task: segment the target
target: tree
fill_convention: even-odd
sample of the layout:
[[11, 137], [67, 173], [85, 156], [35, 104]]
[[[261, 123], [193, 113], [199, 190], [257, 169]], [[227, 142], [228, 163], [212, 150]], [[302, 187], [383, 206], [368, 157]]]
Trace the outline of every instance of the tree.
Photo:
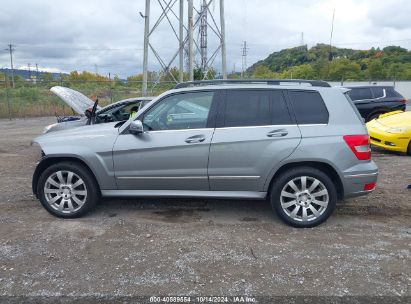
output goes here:
[[368, 76], [369, 80], [381, 80], [385, 78], [385, 75], [383, 66], [380, 60], [372, 60], [369, 65], [367, 71]]
[[52, 74], [48, 72], [42, 72], [40, 75], [40, 80], [44, 82], [52, 82], [54, 79]]
[[316, 74], [314, 69], [311, 65], [307, 64], [296, 66], [295, 66], [291, 68], [284, 72], [285, 76], [289, 78], [300, 79], [314, 79]]
[[253, 78], [273, 78], [273, 73], [268, 67], [264, 66], [260, 65], [262, 66], [257, 66], [254, 71], [252, 75]]
[[337, 59], [331, 62], [330, 65], [330, 69], [329, 76], [330, 80], [352, 79], [359, 79], [360, 77], [360, 65], [345, 58], [341, 58], [343, 59]]

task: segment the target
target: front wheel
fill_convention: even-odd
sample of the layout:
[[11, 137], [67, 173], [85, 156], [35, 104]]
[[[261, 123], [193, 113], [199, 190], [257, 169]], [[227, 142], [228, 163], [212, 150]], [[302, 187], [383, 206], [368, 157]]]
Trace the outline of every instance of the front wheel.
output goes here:
[[94, 208], [99, 198], [98, 184], [88, 170], [78, 163], [68, 162], [53, 164], [44, 171], [39, 178], [37, 191], [40, 200], [45, 209], [53, 215], [64, 218], [73, 218], [82, 216]]
[[282, 174], [275, 180], [271, 190], [270, 200], [273, 208], [281, 219], [286, 223], [294, 227], [305, 228], [317, 226], [327, 220], [335, 208], [337, 199], [337, 195], [336, 188], [331, 179], [323, 172], [317, 169], [310, 167], [298, 167], [290, 170]]

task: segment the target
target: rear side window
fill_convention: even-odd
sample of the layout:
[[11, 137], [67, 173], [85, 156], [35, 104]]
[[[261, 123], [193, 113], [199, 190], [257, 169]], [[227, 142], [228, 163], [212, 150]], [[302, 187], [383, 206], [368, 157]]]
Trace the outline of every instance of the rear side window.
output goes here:
[[290, 124], [291, 121], [287, 107], [281, 91], [265, 90], [228, 90], [227, 92], [224, 113], [224, 126], [227, 127], [250, 126], [260, 126], [278, 124]]
[[384, 96], [384, 89], [380, 87], [375, 87], [373, 88], [372, 89], [372, 93], [373, 91], [374, 98], [380, 98]]
[[370, 88], [354, 88], [348, 93], [350, 97], [353, 101], [359, 100], [370, 99], [374, 98], [373, 97]]
[[329, 115], [328, 111], [321, 96], [318, 92], [312, 91], [289, 91], [289, 94], [293, 107], [298, 124], [324, 124], [328, 123]]
[[386, 91], [386, 96], [389, 97], [403, 98], [403, 96], [396, 91], [395, 90], [394, 88], [390, 87], [389, 87], [385, 89]]

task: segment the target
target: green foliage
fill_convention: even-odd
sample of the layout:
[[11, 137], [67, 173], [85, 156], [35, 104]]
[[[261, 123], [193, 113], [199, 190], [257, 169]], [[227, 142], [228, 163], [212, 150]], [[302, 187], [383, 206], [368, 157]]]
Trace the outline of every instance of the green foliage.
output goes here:
[[291, 78], [337, 80], [390, 80], [394, 79], [401, 80], [411, 80], [411, 52], [404, 48], [397, 46], [389, 46], [382, 49], [357, 50], [351, 49], [331, 47], [332, 60], [329, 61], [330, 46], [323, 44], [318, 44], [309, 49], [305, 46], [286, 49], [270, 54], [266, 59], [258, 61], [246, 71], [253, 77], [260, 78]]
[[207, 80], [211, 80], [215, 78], [216, 74], [216, 73], [215, 69], [211, 68], [207, 71], [207, 76], [205, 76], [204, 71], [200, 68], [194, 68], [193, 75], [194, 73], [194, 80], [202, 80], [206, 79]]
[[40, 80], [43, 81], [47, 82], [51, 82], [55, 79], [53, 79], [53, 75], [50, 73], [44, 72], [40, 74]]
[[255, 68], [252, 74], [252, 78], [258, 78], [262, 79], [267, 78], [274, 78], [274, 72], [271, 71], [267, 66], [261, 65]]

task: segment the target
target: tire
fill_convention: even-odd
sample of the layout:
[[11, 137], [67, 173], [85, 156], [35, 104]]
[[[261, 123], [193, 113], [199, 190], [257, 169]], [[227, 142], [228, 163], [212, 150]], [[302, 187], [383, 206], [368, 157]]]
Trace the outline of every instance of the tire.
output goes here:
[[[270, 194], [270, 200], [272, 207], [283, 221], [289, 225], [299, 228], [307, 228], [316, 226], [327, 220], [335, 208], [337, 200], [337, 194], [336, 187], [327, 174], [313, 167], [296, 167], [281, 174], [273, 183]], [[303, 185], [305, 179], [305, 188]]]
[[74, 218], [82, 216], [92, 210], [96, 205], [99, 200], [100, 193], [98, 185], [93, 175], [81, 164], [73, 162], [62, 162], [54, 164], [49, 167], [40, 175], [37, 186], [37, 191], [41, 203], [48, 212], [55, 216], [63, 218]]
[[408, 145], [407, 152], [407, 154], [411, 156], [411, 140]]

